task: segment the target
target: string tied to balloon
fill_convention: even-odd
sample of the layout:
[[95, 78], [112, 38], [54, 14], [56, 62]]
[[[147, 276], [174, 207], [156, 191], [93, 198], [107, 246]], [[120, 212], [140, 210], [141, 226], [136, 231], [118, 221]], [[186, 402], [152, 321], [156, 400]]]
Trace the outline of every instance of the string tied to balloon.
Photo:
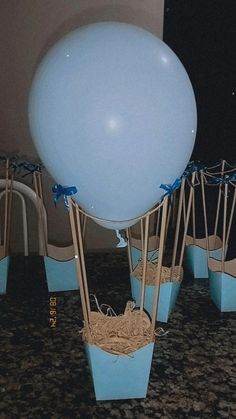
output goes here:
[[119, 230], [114, 230], [116, 231], [116, 235], [119, 241], [117, 245], [115, 246], [118, 248], [122, 248], [127, 246], [127, 242], [126, 241], [122, 236], [123, 235], [121, 235]]
[[161, 184], [160, 187], [161, 188], [165, 190], [166, 192], [163, 196], [163, 198], [167, 196], [169, 196], [173, 194], [176, 190], [180, 188], [181, 184], [181, 178], [177, 178], [173, 184]]
[[24, 161], [24, 162], [18, 164], [18, 168], [25, 170], [26, 173], [23, 174], [22, 177], [25, 177], [31, 174], [32, 176], [34, 173], [35, 172], [41, 172], [41, 164], [39, 163], [32, 163]]
[[69, 186], [71, 187], [65, 186], [63, 186], [59, 184], [57, 184], [52, 187], [52, 191], [54, 195], [54, 203], [56, 207], [56, 205], [59, 199], [63, 197], [65, 207], [68, 209], [69, 207], [68, 200], [68, 196], [71, 196], [77, 193], [77, 188], [74, 186]]

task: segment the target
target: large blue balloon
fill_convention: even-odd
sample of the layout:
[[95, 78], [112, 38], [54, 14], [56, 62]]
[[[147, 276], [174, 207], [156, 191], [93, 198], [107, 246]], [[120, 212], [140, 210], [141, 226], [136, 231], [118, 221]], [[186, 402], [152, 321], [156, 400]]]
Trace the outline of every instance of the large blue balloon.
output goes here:
[[91, 24], [74, 31], [56, 43], [46, 55], [36, 73], [32, 85], [29, 104], [29, 117], [32, 136], [39, 154], [45, 165], [56, 181], [64, 186], [77, 186], [78, 192], [75, 198], [83, 208], [91, 215], [111, 221], [100, 223], [106, 227], [114, 229], [124, 228], [134, 223], [129, 220], [140, 216], [158, 202], [163, 194], [160, 184], [164, 183], [171, 184], [181, 175], [192, 153], [196, 132], [196, 106], [193, 90], [186, 71], [177, 57], [167, 45], [149, 32], [135, 26], [116, 22]]

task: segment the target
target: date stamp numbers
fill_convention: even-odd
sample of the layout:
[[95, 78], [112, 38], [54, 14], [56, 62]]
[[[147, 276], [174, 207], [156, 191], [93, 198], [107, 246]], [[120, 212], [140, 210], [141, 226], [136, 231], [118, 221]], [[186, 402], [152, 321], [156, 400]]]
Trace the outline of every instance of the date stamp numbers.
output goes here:
[[50, 327], [52, 328], [56, 328], [57, 324], [57, 297], [50, 297], [49, 304], [49, 316]]

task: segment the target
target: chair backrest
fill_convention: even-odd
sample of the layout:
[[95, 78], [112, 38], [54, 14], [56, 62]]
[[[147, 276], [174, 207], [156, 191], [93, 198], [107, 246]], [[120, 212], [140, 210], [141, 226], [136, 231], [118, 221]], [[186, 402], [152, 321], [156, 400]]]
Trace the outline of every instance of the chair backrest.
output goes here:
[[[13, 180], [12, 183], [12, 193], [16, 195], [21, 199], [22, 211], [23, 228], [24, 244], [24, 254], [28, 255], [29, 251], [28, 246], [28, 232], [27, 217], [25, 197], [29, 198], [33, 204], [35, 208], [37, 215], [38, 226], [39, 248], [39, 254], [44, 256], [45, 252], [45, 245], [47, 242], [47, 216], [45, 208], [40, 198], [36, 194], [34, 190], [25, 184], [21, 182]], [[6, 193], [6, 187], [7, 179], [0, 179], [0, 189], [4, 189], [0, 194], [0, 200]], [[10, 180], [9, 183], [10, 188]]]

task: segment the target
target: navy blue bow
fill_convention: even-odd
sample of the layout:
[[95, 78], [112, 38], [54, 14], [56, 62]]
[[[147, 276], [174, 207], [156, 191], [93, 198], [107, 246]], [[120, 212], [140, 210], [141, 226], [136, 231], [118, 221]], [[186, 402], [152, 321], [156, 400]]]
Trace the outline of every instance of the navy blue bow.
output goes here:
[[190, 162], [187, 166], [182, 176], [185, 177], [187, 177], [191, 175], [195, 172], [199, 172], [206, 169], [206, 166], [199, 162]]
[[232, 181], [235, 181], [236, 179], [236, 173], [233, 174], [224, 178], [219, 177], [215, 177], [209, 180], [208, 183], [215, 184], [228, 184]]
[[41, 170], [41, 165], [39, 163], [35, 163], [23, 162], [18, 164], [18, 168], [22, 168], [27, 172], [21, 177], [24, 177], [30, 174], [32, 174], [37, 171], [38, 172], [42, 171]]
[[165, 190], [167, 192], [163, 195], [163, 199], [166, 196], [170, 196], [175, 190], [179, 189], [179, 188], [181, 185], [181, 179], [179, 178], [178, 177], [172, 185], [170, 184], [161, 184], [160, 187], [161, 188]]
[[55, 205], [60, 198], [63, 197], [65, 206], [67, 209], [69, 206], [67, 197], [70, 196], [71, 196], [77, 193], [77, 188], [74, 186], [69, 187], [65, 186], [63, 187], [62, 185], [58, 184], [59, 185], [55, 185], [52, 187], [52, 191], [54, 194], [54, 201]]

